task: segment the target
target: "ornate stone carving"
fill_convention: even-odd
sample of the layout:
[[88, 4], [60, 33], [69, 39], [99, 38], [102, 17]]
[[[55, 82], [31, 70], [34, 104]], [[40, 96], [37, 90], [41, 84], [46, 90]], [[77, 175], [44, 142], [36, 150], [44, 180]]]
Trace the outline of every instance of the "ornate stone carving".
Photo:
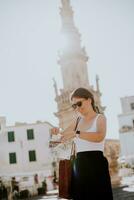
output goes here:
[[120, 145], [119, 140], [109, 139], [110, 140], [106, 140], [105, 146], [104, 153], [108, 160], [109, 165], [109, 169], [111, 178], [112, 186], [115, 187], [119, 185], [120, 185], [121, 177], [119, 175], [119, 166], [118, 161], [120, 150]]

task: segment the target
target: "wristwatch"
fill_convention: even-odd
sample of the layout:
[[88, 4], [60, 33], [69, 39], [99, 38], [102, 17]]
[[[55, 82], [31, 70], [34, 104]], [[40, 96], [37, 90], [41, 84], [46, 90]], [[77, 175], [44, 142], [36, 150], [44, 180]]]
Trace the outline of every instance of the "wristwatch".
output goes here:
[[80, 132], [78, 129], [76, 132], [76, 138], [79, 138]]

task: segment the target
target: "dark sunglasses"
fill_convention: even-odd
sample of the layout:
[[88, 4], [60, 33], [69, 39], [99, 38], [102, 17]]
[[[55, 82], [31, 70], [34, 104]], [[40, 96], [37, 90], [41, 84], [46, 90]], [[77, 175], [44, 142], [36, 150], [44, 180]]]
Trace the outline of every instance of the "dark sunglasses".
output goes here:
[[84, 101], [78, 101], [77, 103], [73, 104], [72, 103], [72, 108], [75, 109], [78, 107], [81, 107], [82, 106], [82, 102]]

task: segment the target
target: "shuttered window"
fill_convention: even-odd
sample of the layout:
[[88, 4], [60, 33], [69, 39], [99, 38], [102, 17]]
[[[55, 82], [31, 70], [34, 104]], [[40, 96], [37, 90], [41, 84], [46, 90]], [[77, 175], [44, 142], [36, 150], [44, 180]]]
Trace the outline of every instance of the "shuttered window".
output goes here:
[[13, 153], [9, 153], [9, 162], [10, 164], [14, 164], [17, 163], [16, 154], [14, 151]]
[[29, 160], [30, 162], [35, 161], [36, 161], [36, 154], [35, 150], [31, 150], [33, 151], [29, 151]]
[[14, 142], [15, 140], [15, 138], [14, 131], [9, 131], [8, 134], [8, 142]]
[[28, 129], [27, 132], [27, 139], [29, 140], [33, 140], [34, 138], [34, 130], [32, 129]]

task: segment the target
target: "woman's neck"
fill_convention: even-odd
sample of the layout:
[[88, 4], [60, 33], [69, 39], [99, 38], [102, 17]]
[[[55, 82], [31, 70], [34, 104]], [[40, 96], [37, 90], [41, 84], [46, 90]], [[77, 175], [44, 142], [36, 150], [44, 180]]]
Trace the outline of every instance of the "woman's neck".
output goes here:
[[97, 114], [96, 112], [92, 110], [93, 111], [90, 111], [86, 113], [85, 113], [84, 117], [85, 121], [89, 121], [94, 118]]

